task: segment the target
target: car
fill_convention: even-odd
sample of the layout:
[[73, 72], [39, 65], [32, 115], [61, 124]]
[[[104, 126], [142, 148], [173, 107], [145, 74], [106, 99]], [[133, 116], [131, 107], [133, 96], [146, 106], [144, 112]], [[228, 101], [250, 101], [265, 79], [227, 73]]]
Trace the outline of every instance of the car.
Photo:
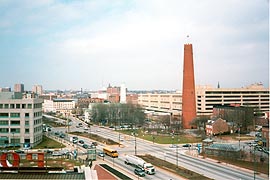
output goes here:
[[185, 144], [181, 147], [191, 147], [191, 145], [189, 144]]
[[172, 148], [178, 148], [179, 146], [175, 144], [173, 144], [168, 147]]
[[60, 156], [64, 154], [60, 151], [53, 151], [52, 156]]
[[85, 129], [86, 131], [90, 129], [88, 127], [84, 127], [84, 131]]
[[136, 168], [135, 170], [134, 168], [134, 173], [139, 176], [142, 177], [146, 176], [145, 175], [145, 174], [144, 170], [140, 168]]
[[73, 140], [73, 142], [72, 140], [73, 144], [77, 144], [78, 142], [78, 140]]
[[14, 151], [19, 154], [23, 154], [24, 152], [25, 151], [19, 149]]
[[45, 149], [44, 152], [50, 154], [54, 153], [53, 152], [53, 150], [47, 149]]
[[87, 144], [83, 144], [83, 146], [82, 147], [86, 149], [89, 147]]
[[60, 134], [59, 138], [60, 137], [61, 138], [65, 138], [65, 134]]
[[97, 142], [92, 142], [93, 147], [94, 146], [97, 146], [98, 145]]
[[99, 151], [98, 156], [103, 157], [105, 157], [105, 153], [104, 152], [100, 152]]
[[84, 141], [82, 140], [77, 141], [81, 144], [84, 144]]

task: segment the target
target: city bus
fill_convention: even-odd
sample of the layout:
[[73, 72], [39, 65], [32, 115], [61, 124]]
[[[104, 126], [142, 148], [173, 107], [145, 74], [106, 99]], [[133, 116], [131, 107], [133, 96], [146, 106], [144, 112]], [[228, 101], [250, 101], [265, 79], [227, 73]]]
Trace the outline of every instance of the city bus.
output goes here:
[[104, 148], [103, 149], [104, 154], [105, 154], [114, 158], [117, 157], [118, 157], [118, 152], [116, 150], [106, 147]]

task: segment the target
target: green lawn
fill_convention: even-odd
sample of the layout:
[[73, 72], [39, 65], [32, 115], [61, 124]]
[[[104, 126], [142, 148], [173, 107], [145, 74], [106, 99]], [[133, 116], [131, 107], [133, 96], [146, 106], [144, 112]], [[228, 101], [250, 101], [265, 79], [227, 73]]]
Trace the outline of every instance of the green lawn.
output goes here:
[[[190, 135], [185, 134], [177, 135], [171, 136], [173, 135], [159, 134], [155, 134], [155, 135], [144, 133], [140, 130], [136, 130], [135, 135], [136, 133], [136, 136], [142, 139], [144, 139], [150, 141], [154, 143], [163, 144], [175, 144], [192, 143], [199, 143], [201, 142], [201, 138], [192, 136]], [[121, 130], [117, 132], [119, 132], [130, 135], [134, 134], [134, 131], [132, 130]]]
[[55, 148], [59, 148], [63, 147], [62, 148], [66, 147], [65, 145], [58, 142], [52, 139], [47, 137], [48, 136], [43, 136], [43, 141], [41, 143], [34, 147], [34, 149], [44, 149], [48, 148], [52, 149]]

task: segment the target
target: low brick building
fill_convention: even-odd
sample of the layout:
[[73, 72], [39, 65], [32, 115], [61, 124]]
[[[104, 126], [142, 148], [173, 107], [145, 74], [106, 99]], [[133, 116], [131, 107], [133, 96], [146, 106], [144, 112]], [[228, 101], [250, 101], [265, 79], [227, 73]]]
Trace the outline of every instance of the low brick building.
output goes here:
[[229, 127], [226, 121], [227, 120], [224, 120], [220, 118], [216, 119], [218, 120], [209, 120], [206, 126], [206, 134], [209, 135], [213, 135], [222, 134], [229, 131]]

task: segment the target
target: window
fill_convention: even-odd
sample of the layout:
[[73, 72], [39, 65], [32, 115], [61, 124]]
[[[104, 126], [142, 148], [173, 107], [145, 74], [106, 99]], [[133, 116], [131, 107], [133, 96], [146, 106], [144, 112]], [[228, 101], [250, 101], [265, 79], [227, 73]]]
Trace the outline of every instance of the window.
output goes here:
[[7, 113], [0, 113], [0, 118], [8, 118], [9, 116], [9, 114]]
[[16, 104], [16, 109], [20, 109], [20, 104]]
[[8, 121], [0, 121], [0, 126], [3, 126], [8, 125]]
[[10, 113], [10, 117], [13, 118], [19, 118], [20, 117], [20, 113]]
[[3, 107], [3, 104], [0, 104], [0, 109], [3, 109], [4, 105]]
[[11, 128], [10, 131], [12, 133], [20, 133], [20, 128]]
[[25, 113], [25, 118], [29, 118], [29, 113]]
[[30, 130], [29, 132], [29, 128], [26, 128], [25, 131], [26, 134], [29, 134]]
[[32, 104], [27, 104], [27, 108], [30, 109], [32, 109]]
[[29, 121], [25, 121], [25, 126], [29, 126]]
[[20, 125], [20, 121], [11, 121], [11, 125], [15, 126]]
[[15, 105], [14, 104], [10, 104], [10, 109], [14, 109], [15, 107]]
[[25, 109], [26, 108], [26, 104], [22, 104], [22, 109]]
[[9, 133], [8, 129], [9, 130], [10, 129], [6, 128], [0, 128], [0, 133]]
[[9, 104], [5, 104], [4, 107], [5, 109], [9, 109]]

